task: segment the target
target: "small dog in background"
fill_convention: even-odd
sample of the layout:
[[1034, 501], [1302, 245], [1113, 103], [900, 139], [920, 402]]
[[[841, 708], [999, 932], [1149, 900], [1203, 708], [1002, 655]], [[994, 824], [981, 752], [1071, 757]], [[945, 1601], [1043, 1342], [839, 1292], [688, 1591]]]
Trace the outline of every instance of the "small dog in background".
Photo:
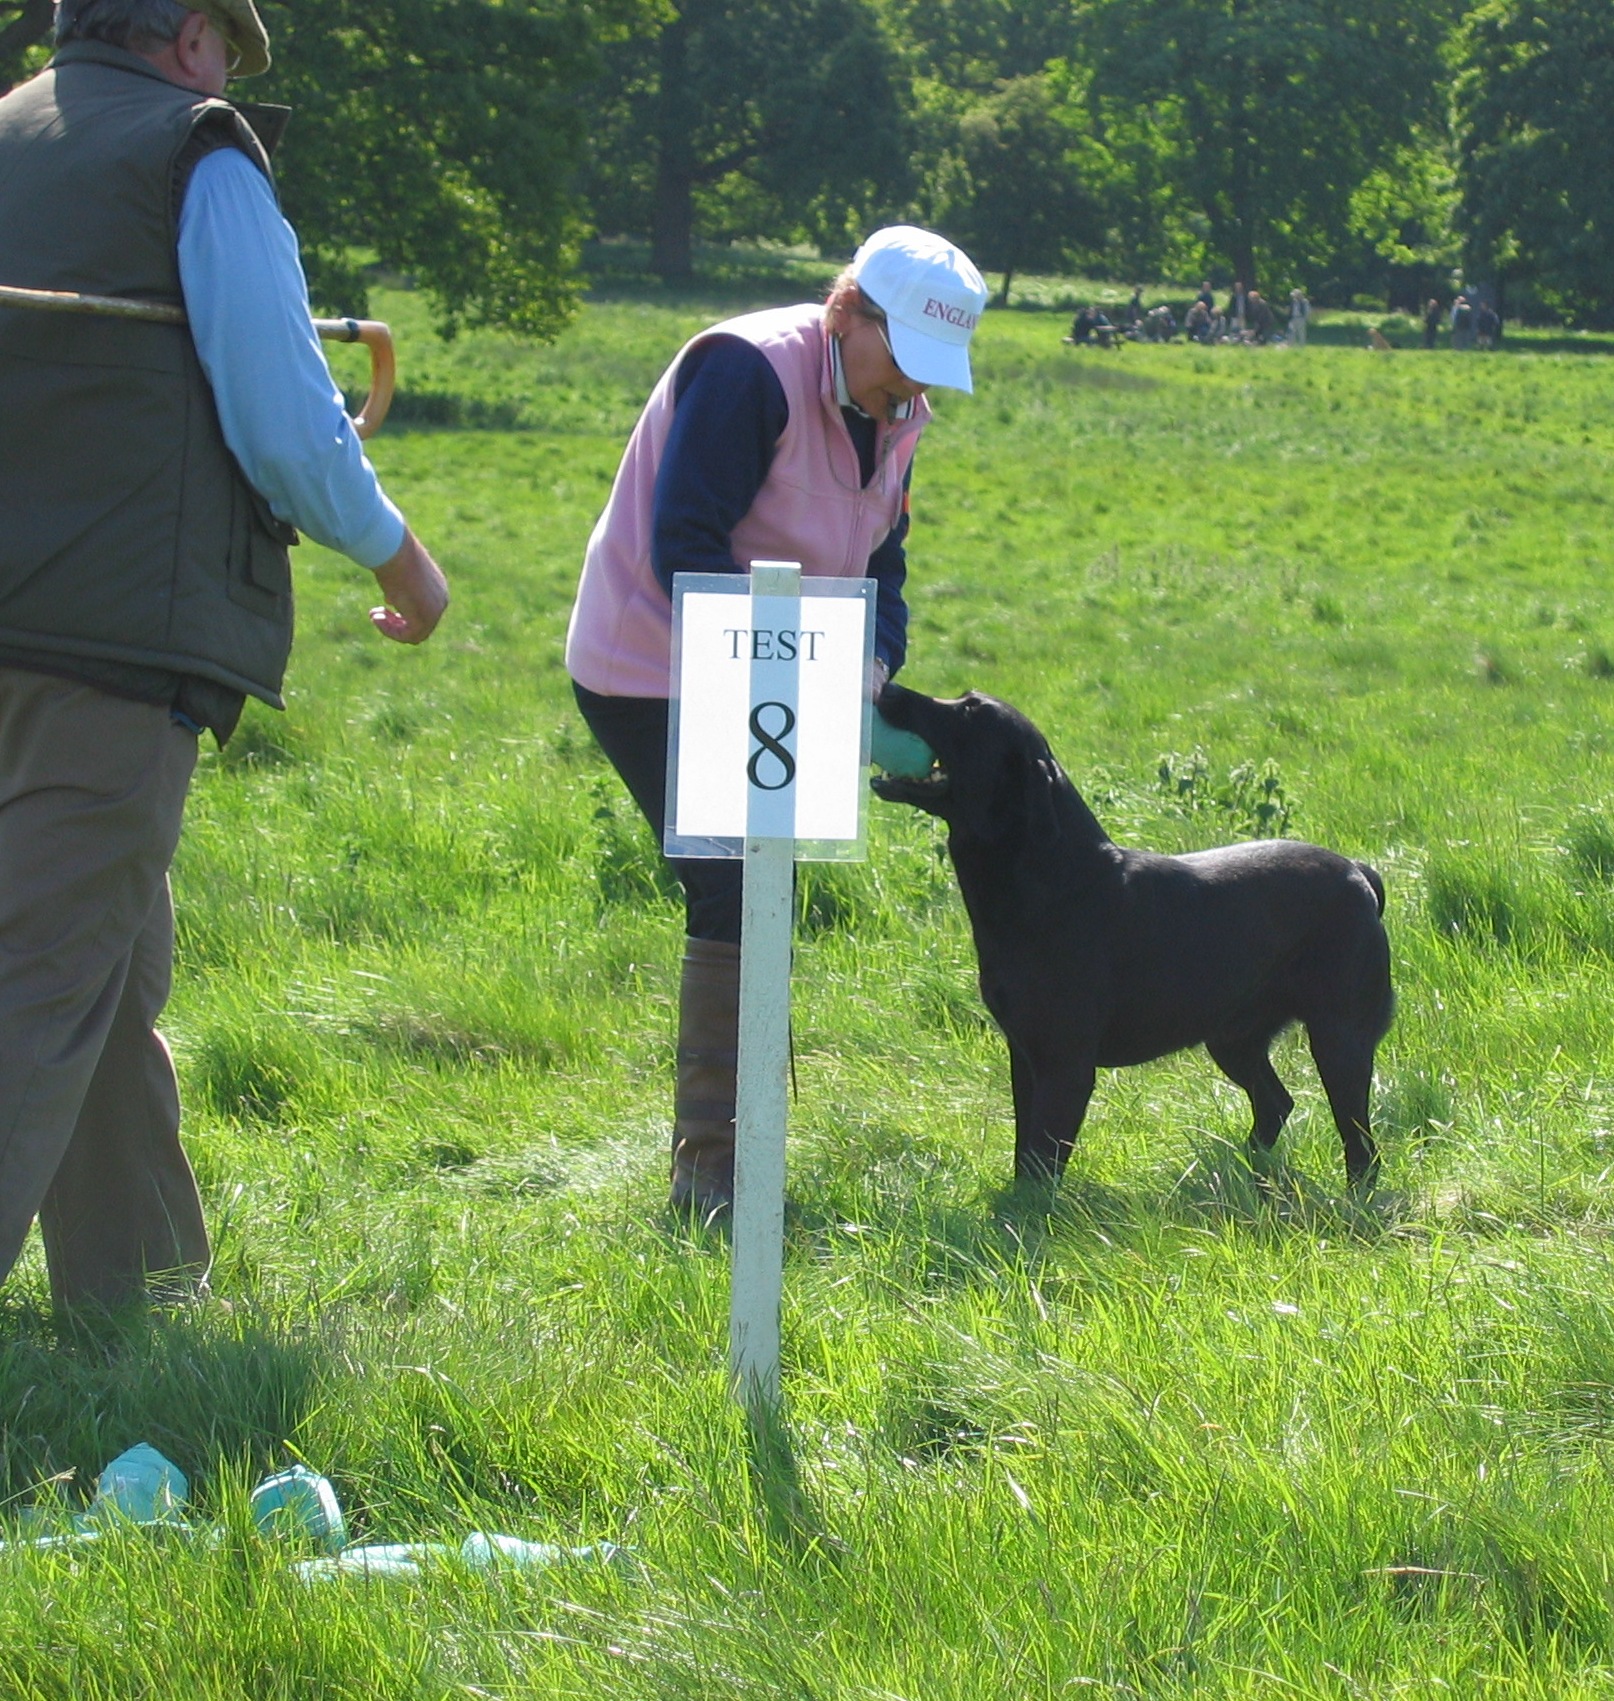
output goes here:
[[1359, 1191], [1372, 1188], [1379, 1164], [1368, 1112], [1374, 1055], [1394, 1012], [1382, 882], [1375, 869], [1320, 847], [1290, 840], [1256, 841], [1178, 857], [1124, 849], [1110, 840], [1029, 720], [1008, 704], [978, 693], [943, 701], [888, 684], [878, 705], [887, 722], [926, 741], [938, 763], [926, 777], [876, 776], [873, 789], [885, 800], [910, 804], [941, 818], [975, 940], [982, 997], [1008, 1042], [1016, 1126], [1016, 1177], [1058, 1177], [1067, 1162], [1093, 1091], [1096, 1068], [1140, 1064], [1199, 1043], [1251, 1100], [1251, 1158], [1270, 1151], [1295, 1103], [1270, 1063], [1269, 1045], [1285, 1026], [1302, 1023], [1342, 1140], [1347, 1181]]

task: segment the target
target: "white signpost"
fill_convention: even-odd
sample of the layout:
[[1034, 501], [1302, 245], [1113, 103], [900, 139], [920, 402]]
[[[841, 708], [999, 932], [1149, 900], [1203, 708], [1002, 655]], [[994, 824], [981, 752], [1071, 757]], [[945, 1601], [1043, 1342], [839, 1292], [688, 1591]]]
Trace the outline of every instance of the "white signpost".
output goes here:
[[872, 657], [874, 585], [869, 581], [802, 577], [799, 564], [758, 561], [749, 575], [679, 574], [674, 579], [674, 700], [670, 724], [666, 851], [677, 857], [744, 857], [730, 1339], [730, 1374], [742, 1400], [778, 1399], [789, 1056], [789, 994], [795, 861], [862, 859], [871, 714], [866, 687]]

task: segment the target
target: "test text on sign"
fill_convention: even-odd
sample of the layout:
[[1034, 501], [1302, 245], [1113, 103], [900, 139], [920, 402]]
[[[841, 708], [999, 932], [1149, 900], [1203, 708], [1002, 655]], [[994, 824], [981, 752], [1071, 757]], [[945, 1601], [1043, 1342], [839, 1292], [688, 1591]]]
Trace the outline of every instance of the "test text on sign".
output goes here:
[[817, 660], [816, 641], [826, 635], [824, 631], [780, 629], [724, 628], [722, 633], [731, 640], [731, 659], [742, 660], [742, 642], [749, 638], [748, 659], [766, 661], [771, 660], [788, 661], [803, 658], [809, 662]]

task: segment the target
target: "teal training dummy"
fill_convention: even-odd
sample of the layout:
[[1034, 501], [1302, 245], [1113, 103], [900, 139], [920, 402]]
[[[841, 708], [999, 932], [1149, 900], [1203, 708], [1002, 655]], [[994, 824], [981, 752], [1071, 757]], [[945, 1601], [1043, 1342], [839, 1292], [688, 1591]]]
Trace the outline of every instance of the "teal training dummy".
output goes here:
[[876, 707], [873, 718], [871, 741], [871, 761], [888, 773], [902, 777], [921, 778], [929, 773], [936, 760], [931, 747], [915, 734], [895, 727], [885, 720]]

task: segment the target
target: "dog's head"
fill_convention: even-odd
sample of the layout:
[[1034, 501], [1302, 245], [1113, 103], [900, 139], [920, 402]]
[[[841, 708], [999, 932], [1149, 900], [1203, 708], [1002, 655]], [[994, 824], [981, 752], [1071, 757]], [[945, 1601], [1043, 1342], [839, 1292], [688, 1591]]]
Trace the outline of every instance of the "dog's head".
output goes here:
[[954, 833], [990, 843], [1031, 835], [1056, 835], [1060, 829], [1059, 799], [1075, 792], [1036, 726], [1009, 704], [975, 691], [953, 700], [934, 699], [889, 683], [879, 701], [880, 713], [893, 726], [919, 735], [936, 754], [937, 762], [928, 775], [918, 778], [879, 774], [872, 782], [876, 794], [885, 800], [910, 804], [946, 821]]

